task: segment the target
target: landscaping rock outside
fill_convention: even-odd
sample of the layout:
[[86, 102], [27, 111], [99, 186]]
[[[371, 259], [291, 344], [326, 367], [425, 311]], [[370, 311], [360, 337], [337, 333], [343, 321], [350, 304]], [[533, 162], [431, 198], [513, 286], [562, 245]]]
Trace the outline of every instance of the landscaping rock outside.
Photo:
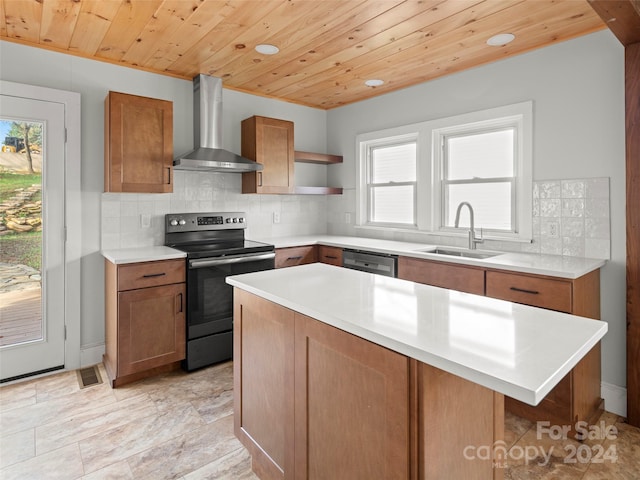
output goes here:
[[42, 201], [30, 202], [31, 198], [41, 189], [41, 185], [35, 184], [28, 188], [18, 192], [15, 196], [0, 205], [0, 235], [5, 235], [11, 233], [21, 232], [38, 231], [42, 229]]

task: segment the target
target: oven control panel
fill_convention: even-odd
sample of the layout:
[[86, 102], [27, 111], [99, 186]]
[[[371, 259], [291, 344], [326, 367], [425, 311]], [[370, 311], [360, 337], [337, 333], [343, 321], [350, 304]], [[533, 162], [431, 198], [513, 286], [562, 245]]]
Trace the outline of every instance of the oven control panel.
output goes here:
[[193, 231], [235, 229], [246, 228], [246, 217], [244, 212], [215, 212], [211, 213], [174, 213], [165, 215], [165, 232], [169, 233]]

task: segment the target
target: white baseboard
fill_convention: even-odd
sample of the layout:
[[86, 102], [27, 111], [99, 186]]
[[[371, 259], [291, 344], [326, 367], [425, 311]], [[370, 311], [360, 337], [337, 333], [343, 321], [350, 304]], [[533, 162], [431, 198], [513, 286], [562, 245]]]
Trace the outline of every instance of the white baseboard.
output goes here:
[[601, 395], [605, 402], [605, 410], [623, 417], [626, 417], [627, 413], [627, 392], [626, 388], [603, 382], [601, 384]]
[[80, 354], [80, 358], [81, 368], [91, 366], [102, 362], [102, 357], [105, 352], [105, 343], [95, 344], [81, 347]]

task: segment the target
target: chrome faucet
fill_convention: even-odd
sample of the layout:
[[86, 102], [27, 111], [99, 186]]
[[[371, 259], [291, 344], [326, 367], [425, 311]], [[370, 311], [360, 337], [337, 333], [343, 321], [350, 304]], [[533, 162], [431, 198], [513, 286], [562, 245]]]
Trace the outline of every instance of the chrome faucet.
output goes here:
[[476, 249], [476, 243], [483, 243], [484, 239], [482, 237], [482, 229], [480, 229], [480, 237], [475, 237], [474, 214], [473, 208], [470, 203], [464, 201], [459, 204], [457, 208], [455, 219], [455, 228], [459, 228], [459, 223], [461, 210], [463, 206], [467, 206], [469, 210], [470, 214], [470, 229], [468, 233], [469, 249]]

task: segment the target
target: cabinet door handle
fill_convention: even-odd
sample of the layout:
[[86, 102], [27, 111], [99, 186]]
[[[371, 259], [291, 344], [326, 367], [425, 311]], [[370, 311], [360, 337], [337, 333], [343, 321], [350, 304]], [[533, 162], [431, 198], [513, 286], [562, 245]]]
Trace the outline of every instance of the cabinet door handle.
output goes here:
[[165, 271], [164, 273], [163, 271], [162, 273], [148, 274], [143, 275], [143, 278], [149, 278], [160, 277], [166, 275]]
[[178, 293], [180, 294], [176, 295], [176, 300], [178, 300], [179, 298], [178, 305], [178, 309], [177, 313], [182, 313], [183, 311], [183, 295], [182, 293]]
[[510, 287], [510, 290], [522, 293], [533, 294], [531, 295], [536, 295], [540, 293], [539, 291], [523, 289], [516, 287]]
[[337, 256], [329, 255], [325, 255], [324, 257], [328, 259], [335, 259], [339, 258]]
[[258, 186], [260, 186], [261, 187], [263, 183], [262, 174], [262, 172], [258, 172]]
[[292, 260], [299, 260], [303, 258], [302, 256], [291, 256], [287, 258], [287, 261]]
[[171, 167], [167, 167], [167, 184], [171, 185], [171, 177], [172, 169]]

